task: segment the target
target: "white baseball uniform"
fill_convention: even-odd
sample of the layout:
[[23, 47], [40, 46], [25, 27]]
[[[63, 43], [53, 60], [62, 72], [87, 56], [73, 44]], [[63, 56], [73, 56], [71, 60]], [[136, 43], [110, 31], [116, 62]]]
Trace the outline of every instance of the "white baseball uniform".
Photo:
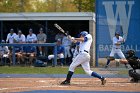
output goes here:
[[25, 42], [25, 35], [23, 34], [20, 35], [22, 36], [17, 35], [14, 37], [17, 42]]
[[32, 33], [32, 35], [28, 34], [30, 35], [27, 35], [27, 37], [26, 41], [29, 42], [37, 41], [37, 36], [36, 35]]
[[125, 57], [121, 50], [121, 45], [114, 45], [118, 42], [123, 42], [123, 39], [120, 35], [118, 39], [117, 39], [115, 35], [113, 38], [113, 44], [112, 49], [110, 55], [110, 56], [114, 56], [116, 54], [121, 58], [125, 58]]
[[7, 36], [6, 42], [10, 41], [8, 42], [10, 43], [14, 43], [14, 38], [16, 35], [16, 33], [11, 34], [10, 32]]
[[0, 57], [8, 57], [9, 53], [9, 50], [7, 46], [0, 46]]
[[88, 34], [83, 38], [86, 38], [84, 42], [80, 42], [79, 49], [80, 53], [75, 57], [69, 68], [69, 71], [74, 72], [75, 68], [79, 65], [81, 64], [85, 72], [89, 75], [91, 75], [93, 71], [90, 70], [90, 63], [89, 65], [90, 57], [90, 53], [89, 55], [90, 48], [92, 41], [92, 36], [89, 34]]

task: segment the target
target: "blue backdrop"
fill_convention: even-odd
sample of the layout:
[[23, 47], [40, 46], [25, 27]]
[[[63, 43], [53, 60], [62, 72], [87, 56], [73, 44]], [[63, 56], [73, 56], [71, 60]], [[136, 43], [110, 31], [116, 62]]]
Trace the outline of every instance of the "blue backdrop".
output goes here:
[[[100, 57], [105, 57], [109, 55], [111, 50], [112, 44], [112, 39], [116, 31], [121, 33], [121, 34], [125, 39], [126, 40], [125, 44], [122, 45], [122, 49], [124, 53], [128, 50], [130, 49], [134, 49], [136, 52], [136, 53], [140, 58], [140, 0], [96, 0], [96, 49], [97, 51], [96, 60]], [[96, 64], [97, 67], [98, 63], [98, 61]]]

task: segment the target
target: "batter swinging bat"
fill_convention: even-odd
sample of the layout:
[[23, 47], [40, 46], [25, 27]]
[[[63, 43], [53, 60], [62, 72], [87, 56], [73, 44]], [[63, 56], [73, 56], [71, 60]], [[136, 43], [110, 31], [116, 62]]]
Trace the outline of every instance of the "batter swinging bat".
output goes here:
[[55, 23], [54, 26], [60, 31], [67, 36], [69, 35], [59, 26], [59, 25]]

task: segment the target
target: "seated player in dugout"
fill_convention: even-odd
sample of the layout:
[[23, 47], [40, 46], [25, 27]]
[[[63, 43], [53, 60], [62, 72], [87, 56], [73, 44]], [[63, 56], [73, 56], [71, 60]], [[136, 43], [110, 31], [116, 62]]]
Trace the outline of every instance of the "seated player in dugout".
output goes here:
[[[21, 64], [22, 52], [22, 47], [20, 46], [16, 46], [14, 47], [15, 49], [15, 53], [17, 60], [16, 64], [17, 62], [17, 64]], [[10, 63], [12, 63], [13, 50], [12, 52], [11, 52], [10, 53], [10, 57], [9, 55]]]
[[136, 56], [135, 55], [135, 51], [133, 50], [128, 50], [126, 53], [126, 59], [115, 59], [115, 61], [125, 64], [128, 64], [133, 68], [128, 71], [129, 75], [132, 79], [129, 81], [134, 82], [138, 82], [140, 79], [140, 59]]
[[[5, 65], [5, 60], [7, 63], [7, 59], [9, 58], [9, 52], [10, 52], [8, 48], [8, 46], [0, 46], [0, 65]], [[4, 39], [3, 41], [2, 39], [1, 43], [5, 43]]]
[[22, 61], [25, 61], [25, 59], [29, 59], [29, 65], [33, 65], [33, 60], [35, 59], [36, 55], [36, 47], [34, 46], [24, 46], [23, 49], [22, 57]]
[[[64, 48], [61, 43], [61, 39], [58, 39], [57, 42], [57, 58], [60, 59], [61, 63], [61, 66], [65, 65], [64, 64]], [[48, 60], [50, 60], [54, 58], [54, 54], [52, 54], [48, 56]], [[53, 53], [55, 52], [54, 50]], [[53, 65], [54, 67], [54, 64]]]

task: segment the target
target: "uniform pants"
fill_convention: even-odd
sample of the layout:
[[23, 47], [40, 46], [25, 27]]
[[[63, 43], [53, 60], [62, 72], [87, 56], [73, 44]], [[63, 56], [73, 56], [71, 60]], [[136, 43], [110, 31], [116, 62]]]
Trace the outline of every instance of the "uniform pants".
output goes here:
[[82, 67], [87, 74], [91, 76], [91, 75], [93, 71], [90, 70], [90, 64], [89, 66], [90, 57], [89, 53], [84, 52], [80, 52], [74, 59], [69, 68], [69, 71], [74, 72], [75, 68], [79, 65], [80, 65], [81, 63]]
[[125, 58], [125, 57], [120, 48], [116, 49], [117, 48], [112, 48], [112, 50], [110, 54], [110, 56], [114, 56], [116, 54], [121, 58]]

